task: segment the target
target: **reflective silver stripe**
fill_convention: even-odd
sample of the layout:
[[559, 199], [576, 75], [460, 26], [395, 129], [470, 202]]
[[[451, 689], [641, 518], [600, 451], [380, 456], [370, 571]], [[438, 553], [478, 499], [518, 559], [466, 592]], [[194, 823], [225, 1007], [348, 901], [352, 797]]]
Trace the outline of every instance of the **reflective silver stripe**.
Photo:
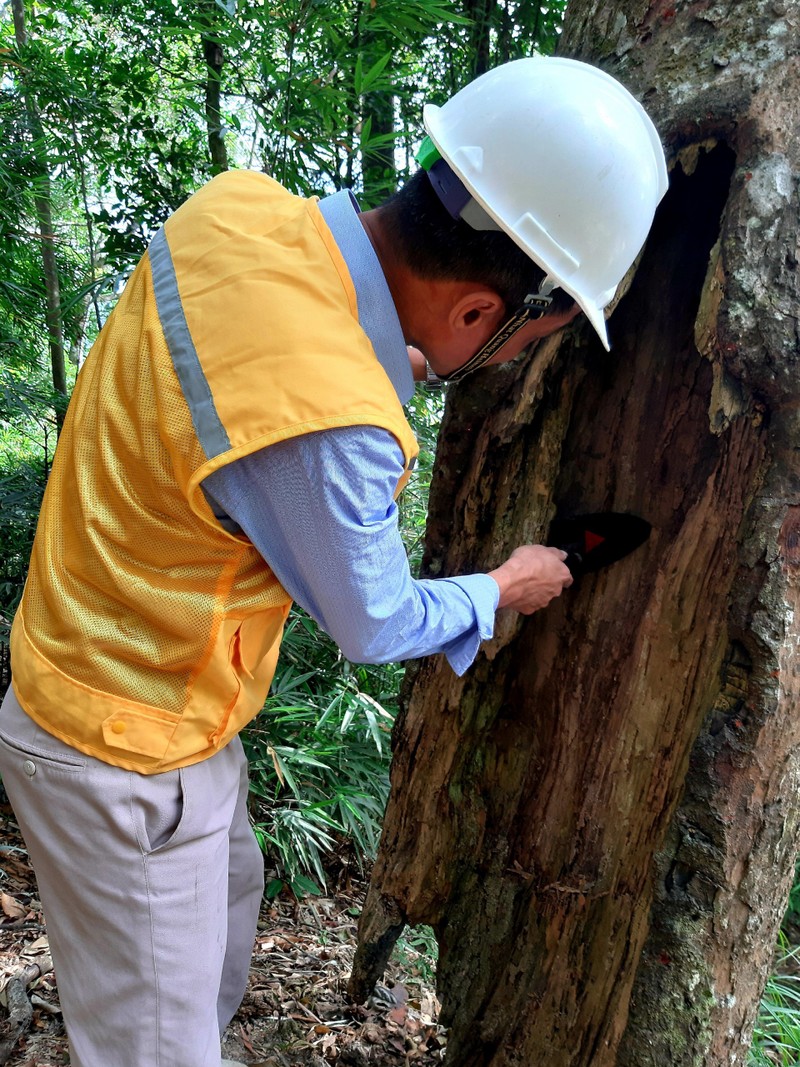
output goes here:
[[230, 440], [216, 410], [212, 395], [198, 357], [184, 314], [171, 255], [163, 227], [150, 244], [149, 256], [154, 289], [159, 318], [176, 373], [189, 408], [195, 431], [207, 458], [216, 456], [230, 449]]
[[415, 388], [404, 337], [381, 265], [360, 221], [357, 201], [348, 190], [342, 190], [319, 201], [319, 209], [325, 220], [344, 259], [356, 292], [359, 324], [369, 338], [379, 362], [389, 378], [402, 405], [408, 403]]

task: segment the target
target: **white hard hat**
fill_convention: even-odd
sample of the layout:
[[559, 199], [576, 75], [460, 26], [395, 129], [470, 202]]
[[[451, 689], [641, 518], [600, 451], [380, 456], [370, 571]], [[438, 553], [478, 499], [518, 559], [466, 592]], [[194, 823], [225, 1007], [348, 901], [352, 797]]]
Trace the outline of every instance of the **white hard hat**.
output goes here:
[[501, 228], [547, 273], [545, 290], [556, 285], [570, 294], [584, 311], [605, 346], [609, 347], [603, 311], [643, 245], [668, 181], [663, 149], [652, 121], [627, 89], [605, 72], [576, 60], [539, 57], [516, 60], [492, 69], [463, 88], [441, 107], [426, 104], [422, 117], [430, 140], [474, 200], [459, 214], [477, 229]]

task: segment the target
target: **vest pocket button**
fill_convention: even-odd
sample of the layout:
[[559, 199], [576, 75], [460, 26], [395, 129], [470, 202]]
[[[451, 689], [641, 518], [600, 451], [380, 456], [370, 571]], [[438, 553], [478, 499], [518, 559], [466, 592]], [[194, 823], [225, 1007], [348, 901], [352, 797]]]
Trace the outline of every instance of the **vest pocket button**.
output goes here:
[[112, 732], [119, 735], [125, 732], [126, 728], [126, 724], [121, 721], [116, 721], [111, 724], [111, 728]]
[[31, 777], [36, 773], [36, 766], [34, 762], [30, 760], [25, 760], [23, 764], [23, 770], [25, 774]]

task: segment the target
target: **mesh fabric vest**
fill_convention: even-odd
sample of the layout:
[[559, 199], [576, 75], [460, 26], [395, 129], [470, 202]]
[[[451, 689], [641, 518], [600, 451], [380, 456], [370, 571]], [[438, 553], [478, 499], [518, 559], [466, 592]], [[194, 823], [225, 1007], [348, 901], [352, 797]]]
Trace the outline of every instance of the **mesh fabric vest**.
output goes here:
[[315, 201], [295, 197], [261, 174], [233, 171], [211, 181], [174, 214], [142, 259], [79, 374], [45, 495], [24, 596], [11, 633], [14, 688], [27, 713], [51, 734], [104, 761], [148, 774], [192, 763], [220, 749], [261, 709], [272, 678], [290, 598], [247, 538], [223, 530], [205, 501], [200, 482], [215, 469], [273, 443], [317, 430], [357, 424], [383, 426], [398, 439], [410, 470], [417, 448], [395, 393], [358, 321], [355, 292], [347, 268]]

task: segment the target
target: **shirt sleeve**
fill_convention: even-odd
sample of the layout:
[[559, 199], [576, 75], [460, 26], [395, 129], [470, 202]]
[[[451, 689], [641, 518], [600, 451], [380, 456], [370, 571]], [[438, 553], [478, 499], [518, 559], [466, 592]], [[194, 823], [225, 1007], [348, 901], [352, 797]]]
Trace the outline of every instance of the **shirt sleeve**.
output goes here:
[[229, 528], [232, 520], [254, 544], [288, 592], [337, 643], [346, 657], [355, 662], [389, 662], [444, 652], [457, 675], [463, 674], [473, 661], [482, 640], [492, 636], [499, 593], [497, 583], [486, 574], [431, 580], [413, 579], [399, 531], [394, 491], [404, 468], [402, 452], [393, 436], [381, 428], [361, 426], [333, 429], [302, 436], [272, 446], [234, 462], [209, 476], [202, 485], [217, 516]]

